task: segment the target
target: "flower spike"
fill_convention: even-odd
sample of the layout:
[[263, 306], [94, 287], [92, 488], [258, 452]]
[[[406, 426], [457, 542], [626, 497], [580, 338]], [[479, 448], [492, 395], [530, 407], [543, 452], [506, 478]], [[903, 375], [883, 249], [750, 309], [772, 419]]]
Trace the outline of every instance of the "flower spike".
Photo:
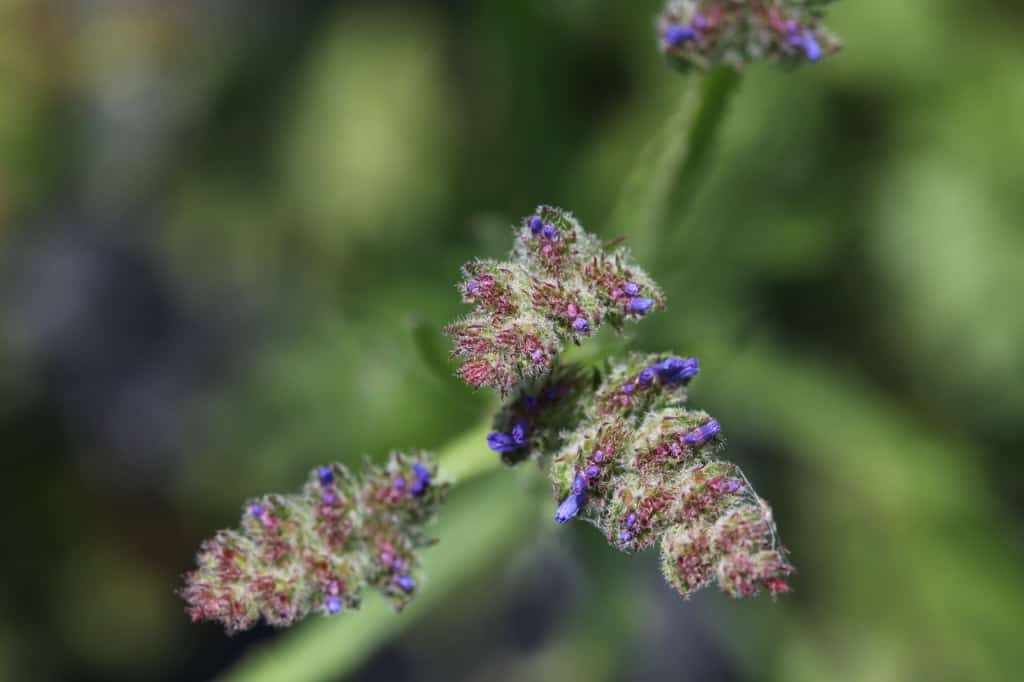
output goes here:
[[821, 6], [829, 0], [669, 0], [657, 24], [660, 48], [673, 65], [684, 70], [692, 68], [703, 70], [722, 65], [740, 68], [757, 61], [765, 60], [792, 66], [805, 62], [817, 63], [823, 56], [837, 52], [841, 47], [839, 40], [826, 30], [822, 22], [823, 13]]
[[[500, 427], [524, 418], [531, 419], [529, 456], [550, 462], [549, 476], [558, 506], [553, 519], [561, 525], [579, 518], [597, 527], [616, 548], [632, 553], [660, 543], [665, 578], [684, 597], [715, 582], [730, 596], [747, 597], [764, 588], [774, 596], [790, 590], [784, 578], [794, 571], [786, 558], [786, 550], [777, 544], [775, 527], [767, 504], [753, 492], [737, 466], [716, 457], [723, 448], [720, 423], [703, 412], [685, 408], [687, 383], [700, 372], [698, 359], [667, 355], [630, 354], [624, 361], [614, 362], [596, 382], [583, 380], [583, 371], [562, 367], [547, 382], [562, 386], [570, 376], [574, 408], [545, 414], [535, 396], [544, 393], [542, 384], [522, 385], [495, 420]], [[526, 458], [503, 452], [504, 461], [512, 464]]]
[[420, 569], [419, 549], [433, 543], [423, 528], [433, 520], [447, 490], [447, 483], [436, 483], [436, 465], [426, 453], [407, 455], [393, 453], [385, 467], [372, 467], [362, 479], [353, 478], [345, 467], [336, 464], [315, 469], [301, 494], [266, 496], [248, 505], [239, 530], [224, 530], [203, 544], [197, 558], [198, 568], [185, 576], [186, 585], [181, 591], [193, 620], [218, 620], [230, 634], [252, 627], [262, 619], [272, 626], [287, 626], [315, 611], [330, 616], [359, 607], [363, 587], [372, 586], [386, 594], [398, 610], [411, 600], [417, 584], [412, 576]]
[[446, 327], [445, 332], [455, 341], [452, 356], [464, 360], [457, 374], [473, 387], [489, 386], [505, 395], [521, 382], [541, 378], [550, 372], [557, 356], [568, 343], [580, 344], [607, 324], [620, 331], [626, 321], [638, 320], [656, 308], [664, 308], [665, 298], [655, 283], [634, 263], [626, 249], [606, 250], [596, 236], [586, 232], [569, 212], [542, 205], [518, 227], [510, 261], [477, 260], [464, 265], [463, 301], [476, 307], [471, 315]]

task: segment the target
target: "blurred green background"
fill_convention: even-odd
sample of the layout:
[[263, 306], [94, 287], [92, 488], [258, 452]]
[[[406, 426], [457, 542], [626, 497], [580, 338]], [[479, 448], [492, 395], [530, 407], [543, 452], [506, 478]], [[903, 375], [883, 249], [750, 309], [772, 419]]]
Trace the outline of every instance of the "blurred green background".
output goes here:
[[[609, 220], [628, 172], [676, 106], [689, 81], [664, 67], [652, 43], [657, 1], [571, 0], [376, 2], [114, 1], [73, 3], [0, 0], [0, 429], [4, 446], [0, 680], [207, 680], [232, 669], [236, 679], [476, 680], [1018, 680], [1024, 620], [1021, 466], [1024, 414], [1024, 49], [1024, 5], [992, 0], [845, 0], [832, 7], [829, 23], [847, 49], [818, 66], [789, 73], [761, 66], [744, 74], [699, 182], [690, 183], [687, 217], [650, 234]], [[508, 251], [508, 226], [541, 202], [563, 205], [606, 238], [625, 236], [669, 295], [671, 309], [634, 328], [636, 347], [698, 355], [704, 368], [690, 399], [722, 420], [734, 457], [770, 501], [800, 574], [785, 599], [731, 602], [713, 590], [682, 603], [661, 580], [655, 556], [621, 557], [586, 525], [555, 528], [541, 475], [529, 470], [484, 476], [452, 495], [419, 606], [397, 617], [378, 608], [277, 633], [263, 629], [229, 639], [214, 625], [190, 625], [174, 592], [201, 539], [236, 522], [246, 496], [296, 488], [314, 464], [409, 447], [443, 448], [480, 423], [493, 403], [432, 371], [416, 351], [413, 328], [440, 325], [465, 311], [453, 288], [461, 261]], [[475, 430], [454, 448], [491, 458]]]

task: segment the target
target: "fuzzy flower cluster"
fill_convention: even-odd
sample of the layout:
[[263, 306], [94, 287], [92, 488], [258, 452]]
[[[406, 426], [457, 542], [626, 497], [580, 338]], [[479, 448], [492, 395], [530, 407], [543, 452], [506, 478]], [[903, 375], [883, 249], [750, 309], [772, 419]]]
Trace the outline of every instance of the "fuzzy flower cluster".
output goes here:
[[632, 354], [622, 363], [614, 363], [594, 389], [594, 382], [576, 381], [580, 407], [565, 422], [566, 411], [544, 417], [542, 404], [529, 421], [521, 422], [525, 404], [535, 395], [533, 386], [524, 386], [497, 417], [497, 424], [526, 424], [522, 442], [512, 441], [513, 451], [501, 450], [507, 461], [517, 461], [510, 454], [544, 446], [551, 456], [550, 475], [558, 505], [554, 520], [563, 524], [577, 517], [601, 529], [610, 543], [625, 552], [640, 551], [660, 541], [666, 579], [685, 597], [717, 580], [722, 590], [735, 597], [751, 596], [763, 588], [774, 594], [790, 590], [784, 578], [793, 570], [777, 540], [769, 506], [753, 491], [737, 465], [716, 458], [723, 447], [719, 423], [703, 412], [685, 408], [687, 383], [700, 372], [696, 358]]
[[454, 340], [453, 356], [464, 361], [457, 373], [472, 387], [491, 386], [504, 395], [522, 381], [547, 376], [567, 342], [578, 344], [607, 324], [620, 331], [626, 321], [640, 319], [655, 308], [663, 308], [666, 299], [655, 283], [634, 263], [625, 248], [607, 250], [597, 237], [586, 232], [571, 214], [555, 207], [541, 206], [517, 228], [514, 248], [509, 261], [475, 260], [463, 266], [462, 300], [476, 307], [470, 315], [446, 327], [444, 332]]
[[198, 568], [187, 575], [182, 593], [193, 621], [208, 620], [221, 622], [230, 634], [247, 629], [262, 620], [273, 626], [287, 626], [311, 613], [333, 615], [359, 606], [363, 587], [373, 587], [388, 597], [397, 610], [409, 603], [417, 588], [420, 549], [433, 543], [425, 531], [425, 525], [433, 520], [448, 486], [437, 481], [437, 466], [425, 452], [408, 455], [393, 453], [384, 467], [371, 467], [363, 478], [355, 478], [340, 464], [315, 469], [301, 494], [269, 495], [247, 503], [239, 530], [224, 530], [203, 544], [197, 558]]
[[661, 51], [678, 67], [685, 69], [693, 67], [703, 70], [719, 65], [741, 68], [750, 63], [764, 60], [791, 65], [807, 62], [816, 62], [840, 49], [841, 43], [822, 24], [822, 6], [830, 0], [670, 0], [657, 25]]

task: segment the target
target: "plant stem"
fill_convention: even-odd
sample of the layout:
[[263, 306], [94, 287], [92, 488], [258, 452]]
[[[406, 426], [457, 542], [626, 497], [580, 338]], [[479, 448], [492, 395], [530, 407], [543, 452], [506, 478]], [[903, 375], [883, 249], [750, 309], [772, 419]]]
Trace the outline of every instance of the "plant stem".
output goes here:
[[724, 115], [730, 97], [740, 82], [740, 74], [733, 69], [721, 68], [706, 75], [693, 77], [689, 82], [676, 108], [656, 136], [645, 145], [624, 186], [611, 217], [610, 226], [631, 225], [630, 247], [639, 262], [649, 261], [655, 254], [670, 252], [658, 235], [670, 234], [683, 222], [696, 195], [698, 181]]

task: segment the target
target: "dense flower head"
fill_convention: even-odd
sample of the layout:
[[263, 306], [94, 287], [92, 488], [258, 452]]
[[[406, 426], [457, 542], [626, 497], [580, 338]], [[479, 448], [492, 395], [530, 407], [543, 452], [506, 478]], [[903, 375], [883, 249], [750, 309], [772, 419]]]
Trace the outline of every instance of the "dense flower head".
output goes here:
[[766, 60], [790, 65], [818, 61], [824, 56], [838, 51], [842, 45], [822, 24], [822, 7], [830, 0], [670, 0], [658, 21], [659, 46], [673, 64], [684, 69], [690, 68], [707, 69], [721, 64], [739, 68], [756, 61]]
[[[769, 506], [756, 495], [736, 465], [718, 458], [724, 447], [719, 422], [703, 411], [686, 408], [686, 386], [701, 368], [697, 359], [664, 354], [634, 354], [611, 364], [593, 381], [579, 381], [574, 395], [580, 406], [574, 411], [531, 422], [530, 455], [549, 455], [549, 474], [558, 507], [553, 518], [561, 525], [578, 518], [596, 526], [614, 546], [625, 552], [640, 551], [660, 541], [666, 578], [684, 596], [717, 581], [723, 591], [732, 596], [749, 597], [763, 587], [774, 594], [790, 590], [784, 578], [793, 571], [777, 541]], [[534, 393], [523, 388], [504, 408], [497, 422], [510, 425], [523, 417], [520, 405]], [[573, 370], [560, 368], [562, 376]]]
[[289, 495], [267, 495], [246, 505], [239, 529], [222, 531], [202, 545], [197, 558], [197, 569], [187, 575], [182, 593], [193, 621], [210, 620], [221, 622], [229, 633], [248, 629], [263, 619], [268, 625], [287, 626], [311, 613], [333, 615], [359, 606], [363, 587], [370, 586], [384, 593], [398, 610], [408, 603], [415, 592], [420, 565], [419, 550], [432, 543], [424, 528], [434, 518], [448, 486], [438, 481], [436, 465], [426, 453], [406, 454], [393, 453], [384, 467], [371, 466], [364, 477], [356, 479], [340, 464], [316, 468], [301, 493]]
[[584, 398], [591, 389], [590, 376], [576, 367], [559, 365], [541, 379], [523, 382], [519, 385], [494, 418], [494, 431], [487, 435], [487, 442], [490, 449], [501, 454], [503, 462], [513, 464], [529, 458], [538, 459], [546, 452], [553, 452], [562, 446], [562, 430], [581, 420], [584, 407]]
[[566, 343], [579, 343], [607, 324], [620, 331], [626, 321], [640, 319], [656, 308], [664, 308], [665, 297], [655, 283], [634, 263], [625, 248], [607, 249], [595, 235], [587, 233], [571, 214], [555, 207], [540, 206], [517, 227], [512, 255], [507, 261], [475, 260], [463, 266], [464, 281], [459, 286], [464, 302], [474, 305], [471, 315], [446, 327], [446, 333], [455, 341], [452, 356], [464, 360], [457, 374], [473, 387], [488, 386], [505, 395], [522, 382], [547, 376]]

